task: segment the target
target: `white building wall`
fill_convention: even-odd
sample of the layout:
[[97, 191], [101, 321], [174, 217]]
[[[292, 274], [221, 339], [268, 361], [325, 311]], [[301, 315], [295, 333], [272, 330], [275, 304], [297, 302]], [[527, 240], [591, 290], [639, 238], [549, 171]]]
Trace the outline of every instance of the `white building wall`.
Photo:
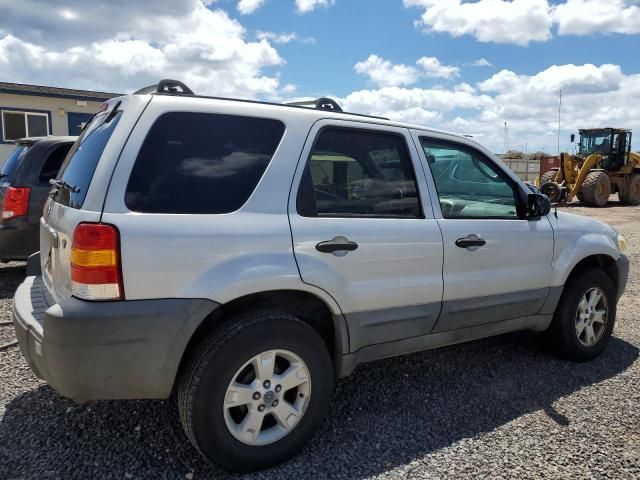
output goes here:
[[[67, 112], [88, 113], [93, 114], [103, 102], [89, 101], [52, 97], [29, 95], [18, 95], [14, 94], [0, 93], [0, 110], [4, 109], [23, 110], [36, 110], [50, 112], [51, 129], [53, 135], [69, 135]], [[4, 162], [15, 146], [11, 143], [4, 143], [1, 130], [0, 133], [0, 165]]]

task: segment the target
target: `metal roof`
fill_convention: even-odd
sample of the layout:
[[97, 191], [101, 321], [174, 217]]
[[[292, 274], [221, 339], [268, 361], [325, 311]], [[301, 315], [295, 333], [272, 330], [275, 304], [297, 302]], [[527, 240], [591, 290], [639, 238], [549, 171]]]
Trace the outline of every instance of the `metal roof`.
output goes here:
[[37, 85], [4, 82], [0, 82], [0, 93], [5, 93], [23, 95], [28, 95], [61, 98], [95, 101], [105, 101], [123, 94], [117, 93], [103, 92], [63, 88]]

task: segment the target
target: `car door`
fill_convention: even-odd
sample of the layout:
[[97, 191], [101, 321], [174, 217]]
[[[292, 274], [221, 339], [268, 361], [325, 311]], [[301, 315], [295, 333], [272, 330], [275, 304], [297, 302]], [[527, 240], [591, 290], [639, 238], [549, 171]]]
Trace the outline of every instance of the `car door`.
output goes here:
[[342, 309], [348, 324], [351, 350], [355, 351], [364, 346], [428, 334], [436, 323], [441, 308], [442, 288], [442, 236], [431, 209], [425, 177], [408, 130], [357, 122], [323, 120], [316, 123], [310, 133], [299, 163], [291, 192], [289, 211], [295, 257], [303, 281], [321, 288], [333, 296]]
[[548, 295], [552, 272], [553, 232], [547, 217], [532, 219], [524, 218], [521, 189], [525, 188], [516, 178], [473, 143], [438, 135], [413, 132], [428, 174], [428, 182], [433, 184], [434, 206], [443, 235], [444, 249], [444, 265], [443, 270], [444, 288], [442, 313], [433, 332], [439, 332], [509, 320], [524, 324], [527, 316], [536, 314], [542, 307]]

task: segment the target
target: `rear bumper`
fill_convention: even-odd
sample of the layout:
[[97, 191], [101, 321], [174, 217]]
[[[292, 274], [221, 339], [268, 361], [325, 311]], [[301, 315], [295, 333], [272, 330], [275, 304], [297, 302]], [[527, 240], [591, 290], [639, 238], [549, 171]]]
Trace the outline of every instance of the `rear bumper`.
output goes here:
[[207, 299], [170, 299], [112, 302], [88, 302], [70, 298], [58, 304], [54, 303], [43, 284], [40, 276], [30, 276], [19, 286], [14, 297], [13, 316], [17, 338], [23, 355], [36, 375], [45, 380], [59, 393], [78, 402], [103, 399], [167, 398], [170, 394], [182, 356], [193, 333], [204, 318], [219, 306]]
[[629, 272], [629, 260], [627, 256], [621, 255], [616, 263], [617, 267], [618, 276], [617, 289], [617, 299], [619, 299], [623, 294], [627, 284]]
[[29, 224], [26, 216], [13, 219], [0, 223], [0, 260], [24, 260], [33, 253], [39, 250], [39, 225], [35, 225]]

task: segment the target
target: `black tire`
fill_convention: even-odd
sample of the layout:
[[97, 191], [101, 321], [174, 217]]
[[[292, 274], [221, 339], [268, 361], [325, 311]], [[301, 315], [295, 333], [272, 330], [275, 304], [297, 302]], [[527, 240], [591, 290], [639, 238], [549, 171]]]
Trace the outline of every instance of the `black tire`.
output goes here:
[[[289, 459], [305, 446], [320, 426], [327, 412], [332, 396], [334, 377], [333, 364], [323, 340], [311, 327], [290, 315], [275, 311], [254, 311], [237, 315], [225, 322], [202, 342], [191, 357], [179, 381], [177, 392], [178, 406], [182, 425], [189, 439], [204, 457], [230, 471], [241, 473], [251, 472], [270, 467]], [[226, 424], [223, 407], [226, 390], [237, 371], [249, 360], [260, 353], [276, 349], [283, 349], [298, 355], [304, 362], [308, 370], [311, 382], [311, 391], [306, 409], [298, 422], [286, 436], [272, 443], [261, 446], [254, 446], [241, 442], [232, 435]]]
[[625, 191], [621, 191], [619, 194], [620, 201], [625, 204], [632, 205], [640, 205], [640, 174], [632, 174], [629, 178], [626, 186]]
[[553, 169], [544, 173], [540, 178], [540, 180], [539, 185], [543, 185], [546, 183], [551, 182], [555, 182], [555, 178], [557, 174], [558, 170], [557, 169]]
[[593, 171], [586, 176], [581, 189], [583, 200], [588, 206], [602, 207], [606, 205], [609, 199], [611, 192], [611, 182], [609, 177], [605, 172]]
[[[604, 350], [611, 336], [615, 324], [616, 308], [616, 290], [611, 279], [602, 269], [589, 269], [578, 272], [569, 278], [555, 312], [551, 327], [547, 332], [547, 336], [558, 354], [571, 360], [579, 362], [593, 359]], [[598, 288], [604, 293], [608, 308], [607, 319], [602, 333], [598, 340], [591, 346], [586, 346], [579, 340], [576, 328], [576, 322], [579, 304], [584, 295], [593, 288]]]

